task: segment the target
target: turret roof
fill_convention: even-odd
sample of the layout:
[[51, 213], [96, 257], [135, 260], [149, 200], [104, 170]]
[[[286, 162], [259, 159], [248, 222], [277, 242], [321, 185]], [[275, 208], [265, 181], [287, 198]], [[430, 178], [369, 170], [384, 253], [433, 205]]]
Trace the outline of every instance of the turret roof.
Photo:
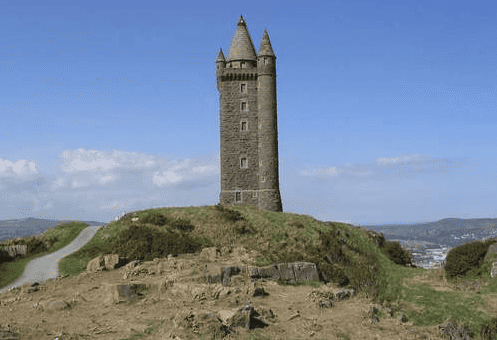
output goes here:
[[225, 58], [223, 52], [222, 53], [222, 48], [220, 48], [220, 51], [217, 57], [216, 62], [222, 61], [225, 62]]
[[229, 55], [229, 61], [234, 60], [241, 60], [239, 59], [248, 60], [256, 60], [256, 55], [254, 46], [242, 15], [241, 14], [235, 33], [232, 38]]
[[258, 52], [258, 56], [266, 55], [267, 56], [275, 56], [270, 42], [269, 36], [266, 29], [264, 29], [263, 35], [261, 41]]

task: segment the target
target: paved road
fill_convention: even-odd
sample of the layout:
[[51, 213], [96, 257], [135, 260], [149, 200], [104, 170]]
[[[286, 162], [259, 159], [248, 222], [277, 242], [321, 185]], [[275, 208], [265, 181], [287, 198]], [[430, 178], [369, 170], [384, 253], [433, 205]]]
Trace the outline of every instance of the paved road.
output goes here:
[[48, 280], [57, 278], [59, 276], [58, 263], [62, 258], [75, 252], [85, 245], [95, 235], [99, 228], [103, 227], [103, 225], [99, 226], [90, 226], [82, 230], [80, 233], [70, 244], [54, 253], [34, 259], [28, 263], [21, 277], [20, 277], [15, 281], [7, 286], [0, 288], [0, 294], [11, 288], [19, 286], [29, 282], [30, 283], [36, 282], [41, 283]]

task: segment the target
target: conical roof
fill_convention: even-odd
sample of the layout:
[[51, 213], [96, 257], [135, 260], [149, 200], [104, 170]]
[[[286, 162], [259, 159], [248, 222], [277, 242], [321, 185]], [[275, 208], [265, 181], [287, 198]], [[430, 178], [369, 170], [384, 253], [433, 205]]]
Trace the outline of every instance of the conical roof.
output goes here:
[[229, 61], [236, 60], [256, 60], [256, 55], [254, 46], [242, 15], [241, 15], [234, 35], [231, 41], [229, 56]]
[[220, 48], [220, 51], [217, 57], [216, 62], [222, 61], [225, 62], [225, 58], [223, 52], [222, 53], [222, 48]]
[[261, 41], [258, 52], [258, 56], [275, 56], [270, 42], [269, 36], [266, 29], [264, 29], [263, 35]]

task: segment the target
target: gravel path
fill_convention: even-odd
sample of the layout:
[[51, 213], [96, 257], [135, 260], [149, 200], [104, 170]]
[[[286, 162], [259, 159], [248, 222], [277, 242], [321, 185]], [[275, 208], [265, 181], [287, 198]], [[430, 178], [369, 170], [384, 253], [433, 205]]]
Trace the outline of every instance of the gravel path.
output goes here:
[[85, 245], [95, 235], [99, 228], [103, 227], [103, 225], [99, 226], [90, 226], [81, 231], [80, 233], [70, 244], [54, 253], [34, 259], [28, 263], [21, 277], [12, 283], [0, 289], [0, 294], [12, 288], [28, 283], [34, 283], [36, 282], [41, 283], [48, 280], [57, 278], [59, 276], [58, 263], [62, 258], [75, 252]]

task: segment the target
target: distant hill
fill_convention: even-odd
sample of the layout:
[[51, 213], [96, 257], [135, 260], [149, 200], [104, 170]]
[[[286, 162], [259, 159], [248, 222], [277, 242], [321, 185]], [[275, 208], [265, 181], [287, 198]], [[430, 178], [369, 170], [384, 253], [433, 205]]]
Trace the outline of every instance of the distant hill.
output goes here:
[[375, 231], [384, 233], [385, 237], [391, 239], [399, 238], [404, 239], [409, 239], [447, 244], [447, 240], [452, 240], [451, 235], [459, 236], [465, 233], [473, 233], [486, 236], [488, 234], [497, 233], [497, 218], [476, 218], [472, 219], [446, 218], [435, 222], [429, 222], [410, 224], [396, 224], [374, 225], [358, 225], [360, 226]]
[[6, 220], [0, 220], [0, 241], [7, 239], [10, 239], [18, 237], [27, 237], [40, 234], [49, 228], [53, 226], [57, 225], [61, 223], [75, 221], [87, 224], [90, 226], [105, 225], [109, 222], [88, 221], [70, 220], [58, 220], [42, 219], [34, 218], [30, 217], [30, 218]]

